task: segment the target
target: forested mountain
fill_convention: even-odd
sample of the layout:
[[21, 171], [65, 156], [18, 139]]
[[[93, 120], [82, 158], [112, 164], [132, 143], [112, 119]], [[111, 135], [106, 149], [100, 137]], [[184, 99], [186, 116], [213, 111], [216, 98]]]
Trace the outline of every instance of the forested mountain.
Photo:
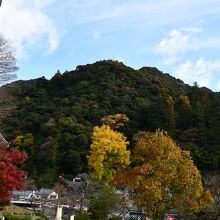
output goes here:
[[206, 88], [199, 88], [196, 84], [192, 87], [171, 76], [151, 67], [146, 67], [136, 70], [126, 66], [122, 63], [108, 60], [77, 67], [75, 71], [66, 72], [62, 74], [58, 71], [51, 80], [46, 80], [44, 77], [28, 81], [18, 81], [0, 88], [0, 113], [1, 131], [7, 140], [20, 149], [24, 149], [30, 155], [25, 166], [31, 176], [36, 179], [39, 185], [45, 185], [52, 184], [61, 173], [71, 176], [75, 174], [86, 170], [86, 155], [89, 147], [92, 128], [100, 123], [100, 119], [104, 116], [119, 113], [126, 114], [130, 120], [121, 130], [128, 138], [130, 142], [130, 148], [132, 148], [132, 136], [140, 130], [154, 131], [159, 128], [166, 130], [171, 137], [183, 148], [191, 151], [194, 161], [201, 170], [214, 169], [220, 169], [220, 94], [213, 92]]

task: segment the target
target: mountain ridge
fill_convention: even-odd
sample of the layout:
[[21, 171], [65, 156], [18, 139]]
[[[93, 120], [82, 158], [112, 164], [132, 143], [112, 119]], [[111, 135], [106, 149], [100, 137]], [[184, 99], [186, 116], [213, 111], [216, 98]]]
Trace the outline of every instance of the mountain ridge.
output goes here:
[[131, 142], [130, 148], [132, 148], [132, 136], [140, 130], [146, 130], [153, 131], [159, 128], [166, 130], [171, 137], [175, 139], [180, 146], [191, 151], [192, 157], [201, 170], [220, 168], [220, 140], [219, 136], [220, 128], [220, 98], [219, 93], [213, 92], [207, 88], [200, 88], [196, 86], [190, 86], [168, 74], [160, 71], [154, 67], [143, 67], [138, 70], [125, 66], [122, 62], [106, 60], [90, 64], [77, 66], [74, 71], [67, 71], [62, 74], [58, 71], [49, 81], [44, 77], [27, 81], [18, 81], [0, 88], [0, 115], [2, 132], [9, 141], [19, 148], [28, 152], [30, 158], [25, 165], [32, 177], [38, 179], [38, 185], [51, 184], [56, 180], [59, 173], [65, 173], [69, 176], [86, 169], [86, 160], [85, 156], [89, 148], [92, 128], [100, 123], [100, 118], [107, 115], [118, 113], [126, 114], [131, 120], [122, 130]]

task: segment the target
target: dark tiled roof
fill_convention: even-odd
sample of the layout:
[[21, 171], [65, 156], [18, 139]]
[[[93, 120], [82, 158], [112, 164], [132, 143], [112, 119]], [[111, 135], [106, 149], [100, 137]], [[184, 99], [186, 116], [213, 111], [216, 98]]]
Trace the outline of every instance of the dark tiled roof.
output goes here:
[[33, 193], [33, 191], [28, 191], [30, 190], [25, 191], [21, 191], [13, 190], [12, 193], [12, 195], [17, 196], [27, 196]]
[[55, 191], [51, 189], [49, 189], [41, 188], [40, 190], [35, 193], [38, 195], [49, 195]]

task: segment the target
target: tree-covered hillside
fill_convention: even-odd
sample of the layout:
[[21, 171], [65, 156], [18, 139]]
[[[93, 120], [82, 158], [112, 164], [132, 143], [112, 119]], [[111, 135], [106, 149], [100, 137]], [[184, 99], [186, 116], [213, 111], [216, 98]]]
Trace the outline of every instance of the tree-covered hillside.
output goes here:
[[57, 179], [59, 174], [73, 175], [86, 169], [86, 156], [90, 143], [92, 128], [100, 123], [100, 118], [117, 113], [126, 114], [130, 120], [121, 130], [128, 138], [132, 149], [132, 136], [140, 130], [153, 131], [159, 128], [166, 130], [182, 147], [191, 151], [194, 161], [201, 170], [220, 168], [220, 95], [205, 88], [200, 88], [196, 85], [192, 87], [171, 76], [151, 67], [144, 67], [139, 70], [135, 70], [117, 61], [102, 61], [77, 67], [75, 71], [62, 73], [57, 72], [51, 80], [47, 80], [43, 77], [38, 79], [27, 81], [18, 81], [0, 88], [0, 110], [1, 130], [7, 140], [20, 149], [24, 149], [29, 155], [25, 167], [33, 178], [37, 179], [39, 185], [51, 184]]

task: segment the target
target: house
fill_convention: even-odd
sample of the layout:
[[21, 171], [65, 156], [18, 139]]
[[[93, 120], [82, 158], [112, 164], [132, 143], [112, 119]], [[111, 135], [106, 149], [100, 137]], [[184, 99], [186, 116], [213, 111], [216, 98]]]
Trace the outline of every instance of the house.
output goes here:
[[78, 177], [76, 177], [73, 179], [73, 183], [81, 183], [82, 181], [82, 179]]
[[84, 173], [80, 173], [82, 174], [78, 174], [74, 179], [73, 177], [73, 183], [88, 183], [89, 179], [89, 178], [88, 174]]
[[10, 199], [15, 200], [31, 200], [29, 199], [34, 198], [35, 194], [35, 191], [31, 191], [29, 190], [25, 191], [21, 191], [13, 190], [12, 193], [12, 198]]
[[36, 191], [35, 196], [36, 199], [41, 199], [52, 200], [56, 200], [60, 197], [58, 195], [54, 190], [45, 188], [41, 188], [40, 190]]

